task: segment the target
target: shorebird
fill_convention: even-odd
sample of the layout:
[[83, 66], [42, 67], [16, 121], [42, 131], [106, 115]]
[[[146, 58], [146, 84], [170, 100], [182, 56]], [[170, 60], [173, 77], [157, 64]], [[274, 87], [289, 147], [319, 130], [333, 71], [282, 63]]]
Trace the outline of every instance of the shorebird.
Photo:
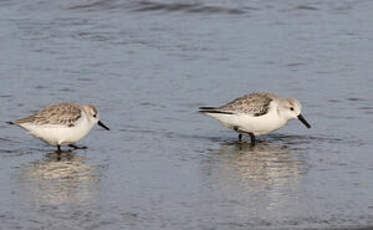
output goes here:
[[86, 135], [87, 135], [96, 123], [107, 130], [111, 130], [99, 120], [99, 113], [95, 106], [91, 105], [83, 105], [75, 103], [58, 103], [60, 104], [51, 105], [44, 108], [35, 114], [24, 118], [9, 122], [9, 124], [16, 125], [24, 129], [33, 136], [52, 146], [57, 146], [57, 152], [61, 153], [61, 146], [66, 145], [76, 149], [87, 148], [85, 147], [79, 147], [74, 144], [82, 139]]
[[302, 115], [301, 112], [302, 107], [300, 102], [296, 99], [292, 98], [283, 99], [271, 93], [252, 93], [238, 98], [220, 107], [200, 107], [200, 112], [206, 115], [214, 118], [220, 121], [225, 126], [239, 133], [238, 138], [240, 142], [242, 139], [242, 135], [249, 135], [251, 140], [251, 144], [255, 146], [256, 137], [270, 133], [284, 126], [289, 120], [296, 119], [300, 120], [307, 128], [311, 128], [311, 126]]

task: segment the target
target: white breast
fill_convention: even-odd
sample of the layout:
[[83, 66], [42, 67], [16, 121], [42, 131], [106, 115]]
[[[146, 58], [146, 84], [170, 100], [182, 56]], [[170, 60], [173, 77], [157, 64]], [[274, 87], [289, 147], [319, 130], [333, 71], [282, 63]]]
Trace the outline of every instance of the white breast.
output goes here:
[[225, 126], [229, 128], [234, 129], [234, 127], [238, 127], [242, 132], [252, 133], [256, 136], [264, 135], [272, 132], [280, 128], [285, 125], [287, 121], [277, 114], [275, 110], [271, 110], [270, 112], [264, 115], [255, 117], [255, 116], [244, 114], [233, 114], [235, 115], [228, 114], [214, 113], [206, 114], [218, 120]]
[[30, 134], [39, 139], [45, 142], [50, 145], [66, 145], [73, 144], [77, 142], [83, 138], [92, 128], [95, 124], [88, 121], [85, 116], [82, 116], [76, 123], [74, 127], [68, 127], [61, 125], [36, 125], [29, 123], [23, 124], [23, 128], [25, 128]]

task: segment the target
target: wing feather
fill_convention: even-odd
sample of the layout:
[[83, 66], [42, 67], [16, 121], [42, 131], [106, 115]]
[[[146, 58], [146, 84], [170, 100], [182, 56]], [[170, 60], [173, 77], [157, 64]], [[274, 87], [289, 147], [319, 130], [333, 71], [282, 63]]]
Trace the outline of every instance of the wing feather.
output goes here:
[[230, 102], [222, 106], [218, 107], [201, 107], [199, 112], [206, 113], [215, 113], [234, 114], [241, 113], [248, 114], [254, 116], [261, 116], [267, 113], [270, 108], [270, 104], [276, 96], [272, 94], [264, 93], [252, 93], [237, 98]]
[[53, 105], [46, 107], [35, 114], [12, 122], [19, 125], [26, 123], [33, 123], [39, 125], [44, 125], [48, 124], [55, 125], [62, 124], [70, 127], [74, 126], [76, 121], [82, 116], [80, 106], [79, 104], [62, 103]]

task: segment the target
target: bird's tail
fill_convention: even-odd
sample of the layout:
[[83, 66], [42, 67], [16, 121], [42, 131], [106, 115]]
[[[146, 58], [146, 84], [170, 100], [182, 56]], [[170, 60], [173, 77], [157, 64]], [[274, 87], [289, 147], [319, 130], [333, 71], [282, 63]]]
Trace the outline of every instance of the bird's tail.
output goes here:
[[218, 109], [216, 108], [218, 107], [199, 107], [200, 111], [214, 110]]
[[199, 107], [200, 110], [198, 111], [201, 113], [214, 113], [229, 114], [233, 114], [232, 112], [222, 111], [220, 108], [216, 107]]

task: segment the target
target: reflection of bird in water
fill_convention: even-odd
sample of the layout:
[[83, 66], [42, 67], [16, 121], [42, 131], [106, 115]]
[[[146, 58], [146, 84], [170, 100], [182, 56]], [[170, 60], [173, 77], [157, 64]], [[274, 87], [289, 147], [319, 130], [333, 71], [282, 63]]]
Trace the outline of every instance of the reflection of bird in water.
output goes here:
[[286, 146], [272, 145], [263, 143], [259, 145], [253, 146], [249, 143], [240, 143], [235, 142], [222, 144], [220, 149], [209, 151], [207, 160], [202, 162], [204, 166], [203, 179], [205, 184], [204, 188], [208, 189], [207, 195], [215, 198], [217, 205], [211, 204], [209, 209], [213, 209], [220, 205], [228, 205], [231, 209], [231, 215], [242, 215], [243, 210], [248, 212], [255, 211], [256, 215], [261, 216], [270, 214], [269, 210], [273, 210], [273, 212], [278, 214], [281, 210], [291, 208], [297, 208], [296, 200], [303, 199], [302, 195], [301, 182], [306, 169], [305, 162], [301, 153], [294, 150], [296, 154], [290, 153], [291, 149]]
[[86, 164], [85, 162], [85, 158], [77, 156], [70, 152], [63, 152], [62, 154], [52, 153], [48, 153], [45, 160], [31, 163], [28, 167], [26, 167], [20, 178], [24, 189], [21, 193], [25, 192], [22, 197], [30, 197], [35, 202], [50, 204], [80, 203], [92, 199], [95, 195], [99, 181], [96, 168]]
[[277, 186], [284, 186], [297, 180], [304, 171], [304, 161], [300, 155], [293, 155], [287, 146], [273, 146], [264, 144], [253, 146], [249, 143], [236, 143], [224, 143], [221, 148], [214, 156], [213, 165], [210, 169], [213, 174], [218, 174], [220, 178], [227, 178], [234, 181], [239, 181], [243, 184], [246, 184], [248, 189], [263, 189], [255, 186], [250, 186], [253, 184], [271, 184]]

